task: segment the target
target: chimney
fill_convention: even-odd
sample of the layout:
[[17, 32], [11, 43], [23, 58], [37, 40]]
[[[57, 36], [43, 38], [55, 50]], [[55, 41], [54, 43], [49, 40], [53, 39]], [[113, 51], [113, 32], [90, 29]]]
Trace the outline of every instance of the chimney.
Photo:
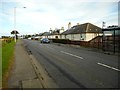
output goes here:
[[64, 27], [61, 27], [61, 30], [64, 30]]
[[60, 32], [60, 34], [64, 32], [64, 27], [61, 27]]
[[80, 25], [78, 22], [77, 25]]
[[52, 33], [52, 29], [50, 28], [49, 32]]
[[68, 29], [72, 28], [71, 27], [71, 22], [69, 22], [68, 25]]

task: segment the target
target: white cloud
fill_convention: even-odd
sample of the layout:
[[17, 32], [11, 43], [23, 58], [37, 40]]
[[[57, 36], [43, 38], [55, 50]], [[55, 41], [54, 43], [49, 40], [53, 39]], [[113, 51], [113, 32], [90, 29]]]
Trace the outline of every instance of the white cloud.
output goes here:
[[[118, 0], [108, 0], [102, 1], [104, 0], [98, 0], [96, 3], [96, 0], [75, 0], [58, 0], [60, 1], [52, 0], [5, 0], [3, 1], [8, 3], [4, 3], [2, 8], [3, 10], [0, 14], [1, 17], [4, 17], [0, 22], [7, 22], [2, 29], [7, 33], [7, 30], [12, 28], [14, 26], [7, 26], [9, 25], [13, 25], [13, 15], [13, 8], [16, 7], [16, 12], [17, 28], [20, 30], [21, 34], [32, 32], [35, 33], [47, 31], [49, 31], [49, 28], [61, 28], [63, 25], [66, 29], [67, 27], [68, 22], [71, 22], [73, 26], [74, 25], [79, 22], [80, 24], [88, 22], [101, 26], [101, 22], [104, 20], [109, 24], [116, 24], [117, 22], [117, 17], [114, 16], [117, 15], [117, 3], [109, 3], [112, 2], [118, 2]], [[28, 8], [23, 8], [21, 7], [26, 7]], [[10, 28], [5, 28], [8, 27]]]

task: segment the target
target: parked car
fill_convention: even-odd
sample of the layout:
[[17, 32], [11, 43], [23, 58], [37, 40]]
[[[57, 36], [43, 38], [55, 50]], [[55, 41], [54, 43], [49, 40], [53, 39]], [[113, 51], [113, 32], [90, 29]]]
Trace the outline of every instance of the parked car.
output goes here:
[[42, 38], [41, 41], [41, 43], [50, 43], [50, 40], [47, 38]]

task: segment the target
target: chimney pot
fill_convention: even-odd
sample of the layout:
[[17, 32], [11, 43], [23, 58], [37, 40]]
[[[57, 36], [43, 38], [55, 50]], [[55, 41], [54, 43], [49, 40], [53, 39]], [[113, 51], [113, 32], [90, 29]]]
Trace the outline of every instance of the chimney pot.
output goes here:
[[69, 22], [68, 25], [68, 29], [72, 28], [71, 27], [71, 22]]

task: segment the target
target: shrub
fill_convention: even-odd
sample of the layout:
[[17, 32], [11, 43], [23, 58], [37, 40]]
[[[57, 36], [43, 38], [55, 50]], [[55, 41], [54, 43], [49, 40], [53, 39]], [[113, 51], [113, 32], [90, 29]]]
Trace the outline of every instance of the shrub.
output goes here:
[[68, 39], [52, 39], [52, 42], [56, 43], [69, 44], [70, 44], [70, 40]]

